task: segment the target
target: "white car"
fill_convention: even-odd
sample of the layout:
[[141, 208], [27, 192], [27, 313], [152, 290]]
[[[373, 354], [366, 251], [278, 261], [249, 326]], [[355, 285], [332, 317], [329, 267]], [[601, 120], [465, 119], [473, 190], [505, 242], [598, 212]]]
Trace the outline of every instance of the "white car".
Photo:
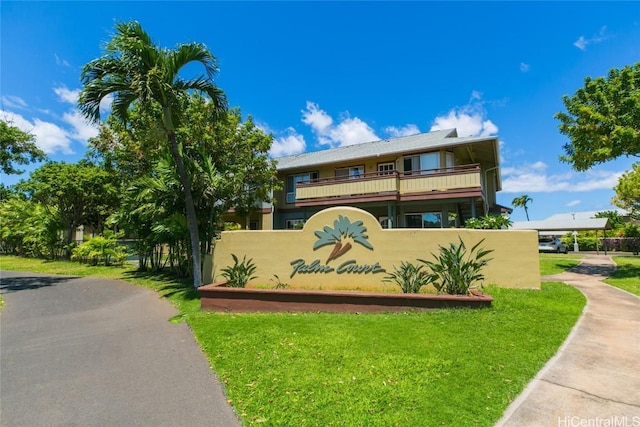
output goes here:
[[540, 236], [538, 240], [540, 241], [538, 246], [539, 252], [550, 252], [561, 253], [568, 254], [568, 249], [567, 245], [562, 242], [560, 238], [554, 237], [548, 237]]

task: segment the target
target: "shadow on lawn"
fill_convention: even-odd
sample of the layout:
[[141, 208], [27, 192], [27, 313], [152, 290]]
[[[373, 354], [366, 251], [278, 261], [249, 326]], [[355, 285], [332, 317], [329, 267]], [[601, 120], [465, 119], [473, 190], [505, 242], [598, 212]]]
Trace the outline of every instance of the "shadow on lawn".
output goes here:
[[7, 293], [15, 292], [23, 290], [32, 290], [46, 287], [53, 286], [67, 282], [76, 278], [67, 276], [66, 277], [44, 276], [29, 276], [25, 277], [0, 277], [0, 291]]
[[193, 283], [191, 279], [178, 278], [177, 276], [169, 272], [145, 271], [130, 271], [123, 274], [123, 279], [137, 279], [146, 280], [152, 282], [157, 282], [153, 286], [162, 297], [169, 298], [178, 296], [186, 300], [200, 299], [200, 296], [196, 289], [193, 288]]
[[640, 266], [630, 265], [626, 265], [622, 264], [624, 265], [619, 265], [617, 269], [609, 275], [609, 278], [616, 279], [621, 279], [636, 278], [636, 279], [640, 277]]

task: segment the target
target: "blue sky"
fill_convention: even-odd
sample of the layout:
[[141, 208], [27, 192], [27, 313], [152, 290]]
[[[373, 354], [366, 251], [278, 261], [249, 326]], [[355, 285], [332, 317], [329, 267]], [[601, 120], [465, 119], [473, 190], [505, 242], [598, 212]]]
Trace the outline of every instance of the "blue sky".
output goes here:
[[[81, 66], [102, 54], [117, 21], [138, 20], [159, 46], [172, 47], [181, 42], [204, 42], [219, 60], [220, 72], [216, 82], [226, 92], [231, 106], [237, 106], [274, 136], [273, 156], [283, 155], [456, 126], [460, 135], [498, 135], [501, 142], [503, 191], [498, 194], [498, 202], [509, 207], [513, 198], [526, 193], [533, 199], [528, 211], [532, 220], [543, 219], [553, 214], [614, 209], [610, 202], [617, 179], [634, 162], [632, 158], [620, 159], [580, 173], [558, 160], [567, 137], [560, 135], [554, 113], [564, 110], [561, 98], [583, 86], [585, 76], [603, 76], [611, 69], [640, 62], [640, 2], [168, 2], [32, 2], [3, 0], [0, 4], [0, 116], [34, 135], [51, 160], [73, 162], [83, 157], [88, 139], [98, 131], [81, 120], [75, 108]], [[7, 186], [27, 177], [32, 165], [22, 176], [0, 176]], [[525, 220], [523, 209], [515, 209], [512, 220]]]

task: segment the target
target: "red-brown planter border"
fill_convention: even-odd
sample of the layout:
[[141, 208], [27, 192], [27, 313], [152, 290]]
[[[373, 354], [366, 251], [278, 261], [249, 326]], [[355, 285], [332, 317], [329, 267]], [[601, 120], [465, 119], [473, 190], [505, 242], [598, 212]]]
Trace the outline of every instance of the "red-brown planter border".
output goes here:
[[270, 289], [234, 288], [213, 284], [200, 287], [198, 291], [201, 297], [201, 309], [207, 311], [230, 312], [291, 312], [308, 311], [315, 312], [319, 311], [332, 312], [376, 312], [420, 310], [456, 307], [483, 308], [491, 306], [493, 298], [480, 292], [472, 296], [456, 295], [402, 294], [352, 292], [319, 291], [280, 289], [276, 290]]

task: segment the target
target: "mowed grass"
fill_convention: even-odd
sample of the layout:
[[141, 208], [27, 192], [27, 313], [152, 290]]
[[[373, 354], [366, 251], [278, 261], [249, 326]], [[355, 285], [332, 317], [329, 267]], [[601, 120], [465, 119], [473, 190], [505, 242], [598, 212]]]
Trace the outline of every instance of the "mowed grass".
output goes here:
[[608, 278], [603, 282], [627, 291], [636, 295], [640, 296], [640, 257], [636, 256], [613, 256], [612, 259], [616, 263], [617, 267], [616, 271]]
[[540, 272], [541, 276], [553, 275], [558, 274], [578, 265], [584, 257], [584, 255], [572, 253], [566, 254], [562, 254], [540, 253]]
[[513, 290], [489, 287], [484, 290], [496, 299], [491, 309], [452, 309], [436, 311], [377, 314], [342, 314], [320, 313], [280, 314], [228, 314], [196, 312], [188, 314], [188, 320], [199, 342], [225, 386], [229, 398], [246, 425], [293, 426], [380, 426], [493, 425], [501, 416], [508, 405], [557, 350], [579, 317], [586, 300], [577, 290], [560, 283], [544, 283], [541, 290]]
[[505, 409], [557, 350], [577, 320], [585, 303], [582, 293], [561, 283], [543, 283], [541, 291], [504, 289], [490, 286], [484, 290], [495, 298], [493, 307], [484, 309], [451, 309], [435, 311], [374, 314], [294, 313], [264, 314], [240, 314], [200, 312], [198, 299], [188, 282], [153, 278], [130, 270], [80, 266], [69, 263], [53, 263], [0, 256], [0, 268], [73, 275], [94, 275], [121, 279], [153, 288], [169, 298], [178, 306], [225, 388], [228, 398], [245, 425], [286, 426], [491, 426], [501, 417]]

